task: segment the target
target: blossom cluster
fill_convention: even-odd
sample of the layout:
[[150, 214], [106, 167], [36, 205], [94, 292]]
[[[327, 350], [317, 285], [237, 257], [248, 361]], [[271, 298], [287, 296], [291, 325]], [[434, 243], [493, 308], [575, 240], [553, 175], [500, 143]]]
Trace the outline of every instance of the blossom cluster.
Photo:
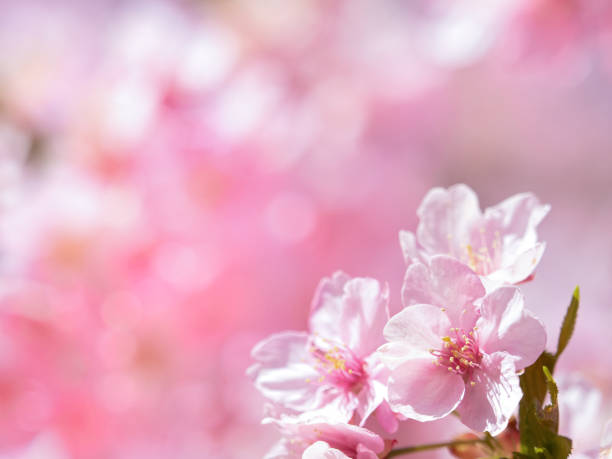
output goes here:
[[[184, 0], [5, 1], [0, 18], [0, 457], [4, 459], [184, 459], [261, 457], [280, 431], [294, 441], [303, 424], [320, 433], [332, 416], [310, 407], [303, 412], [277, 404], [266, 413], [267, 425], [260, 426], [262, 398], [244, 374], [251, 347], [271, 331], [304, 329], [307, 303], [319, 278], [336, 268], [389, 281], [389, 311], [399, 313], [401, 279], [405, 269], [394, 234], [399, 228], [416, 229], [416, 218], [397, 209], [415, 209], [428, 188], [438, 181], [468, 180], [487, 204], [517, 183], [558, 204], [546, 221], [547, 254], [536, 281], [523, 290], [529, 306], [548, 326], [549, 345], [565, 285], [578, 281], [589, 297], [570, 346], [553, 374], [559, 385], [559, 432], [572, 438], [575, 452], [595, 450], [605, 420], [612, 415], [612, 356], [602, 342], [612, 321], [610, 302], [612, 200], [608, 200], [612, 163], [607, 94], [612, 92], [612, 3], [601, 0], [484, 2], [441, 0], [434, 2], [269, 0], [264, 2]], [[358, 400], [349, 431], [367, 430], [386, 441], [382, 450], [455, 437], [464, 429], [455, 415], [427, 423], [407, 420], [388, 398], [389, 376], [380, 373], [367, 406]], [[402, 232], [401, 240], [408, 263], [426, 261], [428, 242]], [[454, 255], [479, 271], [487, 263], [459, 246]], [[330, 401], [328, 414], [347, 409]], [[382, 395], [384, 403], [362, 420]]]
[[283, 437], [268, 454], [267, 458], [385, 458], [395, 445], [394, 435], [400, 423], [409, 419], [424, 422], [440, 419], [454, 413], [467, 428], [496, 437], [507, 430], [523, 395], [518, 376], [539, 358], [547, 345], [544, 324], [525, 307], [524, 297], [518, 285], [531, 280], [545, 249], [545, 243], [538, 240], [537, 227], [551, 208], [529, 193], [517, 194], [482, 212], [476, 194], [467, 185], [459, 184], [446, 189], [436, 187], [428, 192], [417, 211], [419, 222], [416, 232], [400, 231], [400, 243], [407, 266], [401, 291], [402, 310], [391, 316], [389, 286], [373, 278], [353, 277], [339, 271], [320, 282], [311, 305], [308, 331], [287, 331], [275, 334], [258, 343], [252, 351], [253, 365], [247, 370], [256, 387], [269, 402], [265, 423], [276, 424]]

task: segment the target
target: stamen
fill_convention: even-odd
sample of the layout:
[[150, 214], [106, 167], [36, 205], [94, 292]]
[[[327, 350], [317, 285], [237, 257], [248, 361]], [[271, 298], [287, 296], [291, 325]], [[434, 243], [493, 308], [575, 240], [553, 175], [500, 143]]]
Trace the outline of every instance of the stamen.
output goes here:
[[355, 356], [351, 350], [343, 346], [338, 345], [324, 338], [317, 337], [314, 342], [310, 343], [309, 350], [311, 354], [315, 359], [314, 367], [319, 373], [319, 378], [315, 381], [319, 383], [325, 382], [344, 389], [348, 391], [358, 390], [366, 374], [365, 364], [362, 360]]
[[469, 379], [469, 377], [473, 369], [480, 366], [481, 355], [478, 346], [475, 332], [476, 328], [468, 332], [462, 329], [456, 328], [451, 328], [450, 331], [454, 333], [454, 337], [448, 336], [442, 337], [442, 348], [438, 350], [430, 349], [429, 352], [435, 357], [434, 362], [437, 365], [446, 366], [449, 371]]

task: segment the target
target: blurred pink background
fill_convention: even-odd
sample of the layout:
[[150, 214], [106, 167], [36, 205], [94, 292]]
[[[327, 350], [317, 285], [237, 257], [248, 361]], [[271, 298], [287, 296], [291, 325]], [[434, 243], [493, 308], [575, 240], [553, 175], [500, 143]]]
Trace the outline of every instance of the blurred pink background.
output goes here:
[[[260, 458], [278, 437], [272, 426], [259, 426], [264, 404], [244, 374], [252, 345], [272, 332], [305, 328], [310, 301], [318, 280], [337, 269], [390, 282], [393, 311], [397, 311], [404, 267], [397, 236], [399, 229], [415, 230], [417, 206], [429, 188], [463, 182], [476, 189], [484, 208], [518, 192], [533, 191], [553, 209], [539, 229], [548, 246], [534, 281], [524, 287], [528, 305], [546, 323], [551, 349], [574, 285], [582, 287], [582, 307], [575, 336], [559, 365], [559, 375], [579, 375], [603, 394], [587, 423], [596, 426], [612, 414], [612, 281], [612, 4], [604, 0], [305, 1], [43, 1], [2, 2], [0, 33], [0, 457], [15, 459]], [[451, 419], [430, 424], [406, 423], [398, 437], [401, 445], [449, 439], [466, 429]], [[596, 447], [598, 427], [576, 434], [576, 445]], [[412, 457], [448, 457], [444, 451]]]

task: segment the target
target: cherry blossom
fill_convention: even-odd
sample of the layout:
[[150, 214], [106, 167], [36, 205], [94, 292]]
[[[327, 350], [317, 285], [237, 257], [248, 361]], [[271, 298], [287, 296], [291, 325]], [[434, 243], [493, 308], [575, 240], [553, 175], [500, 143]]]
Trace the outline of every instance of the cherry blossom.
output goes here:
[[465, 425], [475, 430], [498, 434], [505, 428], [522, 395], [517, 372], [534, 362], [545, 347], [546, 337], [543, 325], [525, 309], [523, 297], [518, 288], [510, 286], [500, 287], [480, 298], [485, 289], [479, 282], [478, 276], [463, 264], [448, 256], [438, 255], [431, 258], [429, 265], [415, 264], [409, 268], [404, 285], [404, 301], [410, 304], [421, 302], [408, 307], [390, 319], [384, 330], [385, 339], [390, 342], [380, 347], [381, 358], [391, 370], [388, 389], [389, 402], [392, 409], [407, 417], [421, 421], [429, 421], [441, 418], [456, 410]]
[[331, 422], [314, 413], [305, 413], [298, 416], [281, 415], [279, 419], [267, 418], [262, 422], [276, 424], [284, 437], [266, 454], [265, 459], [289, 459], [293, 458], [314, 459], [324, 458], [335, 459], [375, 459], [385, 448], [385, 443], [381, 437], [365, 428], [345, 423]]
[[536, 228], [549, 211], [550, 206], [541, 204], [532, 193], [524, 193], [515, 195], [481, 212], [477, 196], [473, 190], [464, 184], [457, 184], [447, 189], [433, 188], [426, 195], [417, 211], [419, 222], [416, 234], [406, 231], [400, 231], [400, 242], [404, 256], [408, 264], [414, 261], [425, 260], [436, 254], [447, 254], [465, 263], [476, 273], [495, 284], [505, 283], [514, 284], [530, 279], [544, 252], [545, 243], [538, 241]]
[[[366, 278], [352, 278], [341, 272], [337, 272], [330, 278], [326, 278], [321, 281], [313, 301], [309, 323], [311, 333], [290, 331], [275, 334], [257, 344], [251, 353], [256, 363], [249, 368], [248, 372], [263, 395], [278, 405], [299, 412], [319, 409], [330, 405], [336, 407], [336, 418], [348, 423], [356, 412], [363, 424], [373, 411], [383, 403], [386, 395], [386, 380], [388, 373], [375, 351], [383, 343], [382, 330], [388, 318], [388, 287], [380, 285], [377, 280]], [[395, 416], [387, 409], [381, 409], [377, 416], [387, 430], [396, 430]]]

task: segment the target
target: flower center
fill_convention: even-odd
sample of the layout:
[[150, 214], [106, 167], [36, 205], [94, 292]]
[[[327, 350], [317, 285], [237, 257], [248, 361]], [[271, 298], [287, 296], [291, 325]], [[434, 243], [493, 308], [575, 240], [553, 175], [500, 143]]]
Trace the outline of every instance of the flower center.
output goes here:
[[[473, 236], [471, 243], [460, 245], [457, 249], [453, 243], [453, 236], [448, 234], [449, 244], [449, 253], [467, 265], [475, 272], [480, 275], [487, 275], [496, 269], [501, 262], [502, 250], [502, 239], [499, 231], [494, 231], [493, 235], [488, 235], [484, 227], [478, 229], [478, 236]], [[458, 249], [459, 253], [455, 253]]]
[[476, 327], [468, 333], [463, 329], [455, 328], [450, 329], [450, 335], [442, 338], [443, 345], [441, 350], [430, 349], [430, 353], [435, 357], [434, 363], [439, 366], [447, 367], [449, 371], [467, 378], [471, 375], [472, 369], [480, 367], [480, 363], [482, 356], [479, 349], [475, 332]]
[[315, 359], [315, 368], [319, 371], [320, 375], [317, 382], [321, 383], [325, 381], [339, 387], [355, 392], [359, 391], [362, 381], [366, 374], [363, 361], [359, 358], [348, 348], [329, 341], [322, 338], [316, 338], [310, 346], [309, 350]]

